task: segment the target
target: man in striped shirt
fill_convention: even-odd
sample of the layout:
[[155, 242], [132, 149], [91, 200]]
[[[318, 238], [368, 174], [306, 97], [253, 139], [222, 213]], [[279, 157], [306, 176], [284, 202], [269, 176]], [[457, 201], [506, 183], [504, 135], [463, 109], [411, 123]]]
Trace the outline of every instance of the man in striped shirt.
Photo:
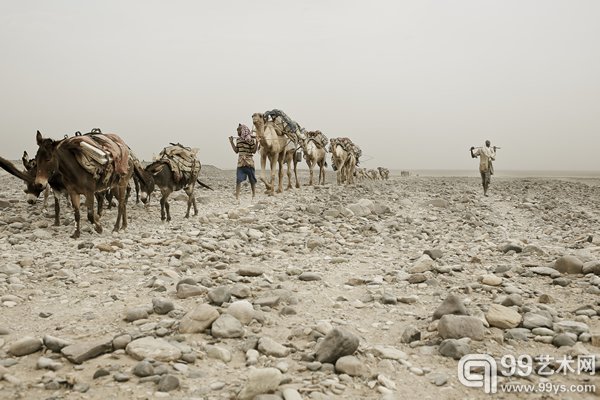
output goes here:
[[236, 198], [238, 201], [241, 187], [241, 183], [248, 179], [250, 183], [252, 192], [252, 200], [255, 196], [255, 187], [257, 180], [255, 176], [255, 170], [253, 157], [258, 149], [258, 142], [256, 138], [252, 136], [250, 129], [245, 125], [239, 124], [237, 129], [238, 137], [234, 144], [234, 137], [229, 138], [231, 147], [238, 156], [238, 160], [236, 174]]

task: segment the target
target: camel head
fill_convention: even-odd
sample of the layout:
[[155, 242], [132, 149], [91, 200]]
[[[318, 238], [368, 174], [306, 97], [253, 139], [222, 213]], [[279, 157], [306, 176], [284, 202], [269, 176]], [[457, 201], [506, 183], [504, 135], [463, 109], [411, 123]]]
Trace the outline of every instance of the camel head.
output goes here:
[[252, 116], [253, 125], [255, 126], [257, 135], [259, 138], [264, 136], [264, 125], [265, 127], [264, 115], [261, 113], [253, 113]]

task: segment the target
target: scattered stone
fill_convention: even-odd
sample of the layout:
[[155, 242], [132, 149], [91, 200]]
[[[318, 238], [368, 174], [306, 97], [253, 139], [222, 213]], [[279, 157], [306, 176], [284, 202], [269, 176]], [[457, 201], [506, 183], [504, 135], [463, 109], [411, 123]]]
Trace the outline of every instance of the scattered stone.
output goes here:
[[268, 337], [261, 337], [258, 342], [258, 350], [262, 353], [266, 355], [275, 357], [280, 358], [286, 357], [290, 354], [290, 349], [278, 343], [274, 340]]
[[207, 293], [207, 289], [201, 286], [188, 284], [186, 283], [182, 283], [177, 286], [177, 297], [180, 299], [186, 299], [190, 297], [201, 296]]
[[357, 349], [359, 345], [359, 338], [355, 335], [341, 328], [337, 328], [329, 332], [319, 346], [316, 352], [316, 359], [322, 363], [334, 363], [341, 357], [348, 355], [352, 355]]
[[42, 349], [42, 340], [26, 336], [12, 343], [9, 348], [8, 352], [13, 355], [18, 357], [28, 355], [36, 352]]
[[130, 308], [126, 309], [125, 313], [125, 317], [124, 319], [129, 322], [133, 322], [137, 320], [143, 319], [147, 319], [148, 317], [148, 313], [146, 308], [144, 307], [133, 307], [135, 308]]
[[231, 294], [227, 287], [222, 286], [213, 289], [208, 292], [208, 297], [211, 303], [220, 306], [224, 303], [229, 302], [231, 298]]
[[231, 352], [228, 350], [224, 348], [218, 346], [212, 345], [207, 345], [205, 349], [207, 356], [211, 358], [220, 360], [226, 363], [230, 362], [232, 358]]
[[80, 364], [88, 360], [112, 351], [112, 337], [107, 337], [91, 341], [76, 343], [62, 348], [61, 352], [71, 363]]
[[439, 350], [440, 354], [446, 357], [450, 357], [456, 360], [458, 360], [464, 356], [471, 353], [470, 346], [467, 340], [463, 339], [444, 339], [440, 345]]
[[449, 294], [446, 298], [438, 308], [434, 312], [433, 316], [433, 320], [439, 319], [446, 315], [450, 314], [459, 315], [468, 315], [468, 312], [461, 299], [457, 296], [453, 294]]
[[560, 272], [564, 274], [581, 274], [583, 270], [583, 262], [578, 258], [574, 256], [567, 255], [561, 257], [555, 261], [555, 269]]
[[366, 366], [355, 357], [353, 356], [345, 356], [340, 358], [336, 361], [335, 366], [336, 372], [342, 374], [346, 374], [350, 376], [362, 376], [366, 374]]
[[496, 327], [502, 329], [508, 329], [517, 327], [520, 323], [522, 319], [521, 315], [516, 311], [510, 308], [497, 304], [492, 304], [489, 308], [485, 316], [490, 326]]
[[135, 376], [140, 377], [145, 377], [154, 375], [154, 368], [152, 364], [148, 361], [144, 360], [136, 364], [137, 365], [133, 368], [132, 372]]
[[229, 314], [223, 314], [216, 319], [213, 323], [211, 329], [211, 333], [213, 337], [220, 338], [238, 338], [243, 337], [245, 332], [242, 323], [238, 319], [233, 316]]
[[431, 259], [435, 260], [439, 259], [443, 257], [443, 253], [442, 250], [438, 249], [433, 249], [429, 250], [425, 250], [424, 253], [424, 254], [428, 255]]
[[128, 334], [123, 334], [125, 335], [120, 335], [114, 338], [112, 344], [114, 350], [116, 350], [125, 349], [128, 344], [132, 341], [132, 337]]
[[302, 281], [318, 281], [322, 279], [321, 275], [317, 273], [313, 272], [304, 272], [298, 276], [298, 279]]
[[421, 338], [421, 333], [418, 329], [413, 326], [408, 326], [403, 332], [401, 336], [400, 341], [402, 343], [409, 343], [420, 340]]
[[153, 298], [152, 300], [153, 310], [156, 314], [160, 315], [164, 315], [175, 309], [173, 302], [167, 299], [163, 298]]
[[258, 267], [249, 266], [241, 268], [237, 271], [237, 275], [248, 277], [257, 277], [262, 275], [263, 274], [263, 270]]
[[427, 279], [426, 275], [422, 273], [417, 273], [415, 274], [411, 274], [408, 278], [408, 282], [411, 284], [417, 284], [425, 282]]
[[178, 389], [180, 385], [179, 379], [176, 376], [169, 374], [163, 376], [160, 380], [158, 384], [157, 391], [162, 392], [169, 392]]
[[553, 324], [552, 319], [537, 313], [529, 312], [524, 314], [523, 319], [522, 326], [525, 328], [531, 329], [535, 328], [542, 327], [552, 328]]
[[211, 326], [216, 319], [219, 318], [219, 313], [215, 308], [207, 304], [201, 304], [193, 310], [185, 315], [182, 319], [179, 326], [179, 333], [201, 333]]
[[502, 278], [498, 276], [491, 274], [487, 275], [484, 275], [481, 279], [481, 283], [490, 286], [498, 286], [502, 284]]
[[483, 340], [485, 332], [483, 322], [479, 319], [475, 317], [448, 314], [443, 316], [438, 323], [438, 334], [444, 339], [452, 338], [457, 339], [468, 337], [475, 340]]
[[110, 374], [111, 373], [107, 370], [103, 368], [101, 368], [97, 370], [96, 371], [93, 375], [93, 378], [94, 380], [105, 376], [109, 376]]
[[63, 364], [59, 362], [49, 358], [45, 357], [41, 357], [37, 360], [36, 367], [38, 369], [50, 369], [48, 370], [56, 371], [63, 367]]
[[163, 339], [158, 339], [151, 337], [142, 337], [144, 338], [137, 339], [128, 344], [125, 351], [132, 357], [137, 360], [151, 359], [163, 362], [168, 362], [178, 360], [181, 356], [181, 351], [176, 347]]
[[226, 314], [227, 313], [233, 316], [237, 319], [243, 324], [246, 325], [250, 323], [254, 319], [255, 311], [251, 303], [245, 300], [241, 300], [232, 303], [226, 310]]
[[255, 369], [250, 371], [247, 382], [238, 395], [238, 400], [251, 400], [259, 395], [275, 391], [279, 386], [282, 380], [282, 374], [277, 368], [264, 368], [262, 369]]
[[555, 335], [552, 340], [552, 344], [557, 347], [570, 346], [572, 346], [576, 344], [576, 340], [572, 338], [569, 334], [564, 333], [560, 333], [560, 334]]

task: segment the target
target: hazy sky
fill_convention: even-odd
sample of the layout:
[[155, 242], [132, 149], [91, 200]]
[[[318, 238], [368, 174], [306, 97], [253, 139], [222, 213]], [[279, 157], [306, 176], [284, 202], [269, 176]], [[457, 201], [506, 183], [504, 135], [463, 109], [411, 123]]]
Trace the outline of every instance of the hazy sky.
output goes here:
[[141, 158], [148, 159], [172, 141], [199, 148], [201, 162], [234, 169], [237, 160], [227, 141], [240, 121], [251, 127], [251, 114], [279, 107], [308, 130], [319, 129], [330, 137], [348, 136], [363, 149], [365, 166], [404, 169], [477, 169], [477, 162], [469, 157], [468, 147], [481, 145], [487, 138], [500, 147], [495, 169], [562, 170], [600, 170], [600, 1], [502, 0], [443, 1], [253, 0], [189, 1], [27, 1], [0, 0], [0, 156], [19, 159], [23, 150], [36, 153], [35, 131], [56, 138], [97, 127], [119, 134]]

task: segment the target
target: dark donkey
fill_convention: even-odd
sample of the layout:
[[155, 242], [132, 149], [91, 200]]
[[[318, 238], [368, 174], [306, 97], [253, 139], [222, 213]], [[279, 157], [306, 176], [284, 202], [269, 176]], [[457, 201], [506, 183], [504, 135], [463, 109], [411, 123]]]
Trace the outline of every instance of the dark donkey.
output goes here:
[[76, 136], [58, 141], [43, 137], [38, 130], [36, 140], [39, 147], [35, 158], [37, 166], [37, 170], [34, 183], [41, 192], [53, 176], [59, 174], [71, 200], [73, 206], [76, 225], [76, 229], [71, 237], [76, 238], [80, 236], [80, 196], [84, 194], [88, 220], [94, 225], [96, 232], [101, 233], [102, 227], [96, 217], [94, 210], [94, 198], [95, 193], [104, 191], [110, 188], [114, 189], [119, 203], [117, 218], [113, 231], [127, 228], [127, 221], [125, 197], [127, 184], [134, 171], [134, 167], [127, 151], [127, 147], [117, 135], [98, 134], [97, 136], [108, 138], [121, 149], [121, 164], [114, 162], [114, 168], [106, 168], [101, 174], [92, 174], [82, 167], [78, 161], [77, 155], [82, 153], [81, 142]]
[[[173, 171], [172, 163], [179, 164], [176, 160], [178, 156], [170, 157], [164, 157], [148, 165], [145, 170], [153, 179], [140, 180], [141, 197], [142, 202], [146, 204], [149, 200], [150, 195], [154, 190], [156, 184], [161, 192], [160, 206], [161, 204], [161, 220], [171, 221], [170, 208], [168, 200], [169, 195], [173, 192], [183, 189], [188, 196], [187, 209], [185, 217], [189, 219], [190, 210], [193, 205], [194, 211], [194, 215], [198, 215], [198, 211], [194, 194], [195, 183], [199, 183], [202, 186], [211, 189], [197, 179], [201, 169], [201, 164], [195, 157], [195, 152], [192, 157], [188, 154], [192, 160], [188, 161], [192, 164], [190, 170], [183, 173], [179, 170], [177, 174]], [[175, 145], [175, 147], [180, 147], [182, 152], [191, 150], [180, 145]]]

